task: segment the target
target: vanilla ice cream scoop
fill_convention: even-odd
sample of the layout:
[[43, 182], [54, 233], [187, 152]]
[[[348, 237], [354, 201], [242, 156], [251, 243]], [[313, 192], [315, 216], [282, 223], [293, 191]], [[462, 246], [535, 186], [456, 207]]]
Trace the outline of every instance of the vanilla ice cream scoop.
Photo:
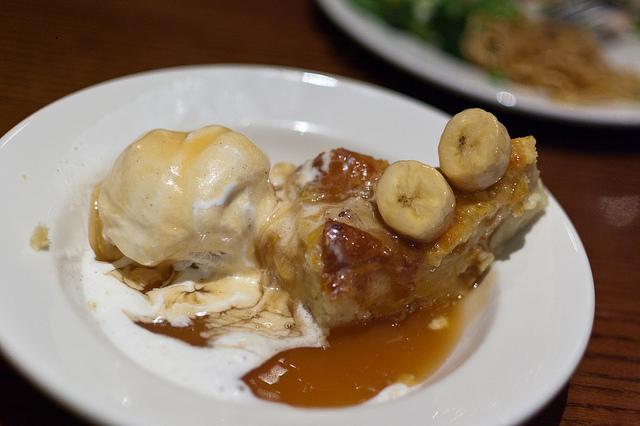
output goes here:
[[99, 212], [104, 237], [116, 245], [123, 254], [142, 265], [153, 266], [163, 261], [225, 264], [231, 268], [246, 264], [253, 254], [253, 240], [258, 228], [267, 220], [276, 204], [273, 188], [268, 181], [270, 165], [267, 156], [245, 136], [220, 126], [209, 126], [190, 133], [164, 130], [153, 130], [127, 147], [116, 161], [111, 171], [101, 184], [98, 199]]

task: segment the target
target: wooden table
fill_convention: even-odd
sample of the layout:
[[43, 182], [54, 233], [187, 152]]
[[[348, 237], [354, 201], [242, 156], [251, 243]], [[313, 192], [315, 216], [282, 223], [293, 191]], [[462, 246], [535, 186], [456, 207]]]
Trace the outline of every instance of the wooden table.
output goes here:
[[[370, 54], [335, 27], [312, 2], [292, 0], [216, 1], [58, 1], [4, 0], [0, 11], [0, 133], [4, 133], [34, 111], [71, 92], [108, 79], [155, 68], [208, 63], [256, 63], [305, 68], [352, 77], [400, 91], [452, 114], [477, 103], [417, 80]], [[640, 424], [640, 128], [623, 130], [566, 125], [535, 118], [498, 113], [512, 135], [534, 134], [539, 141], [540, 165], [544, 181], [574, 222], [589, 255], [596, 286], [596, 311], [594, 328], [586, 354], [569, 383], [530, 423], [535, 424], [625, 425]], [[83, 424], [83, 420], [51, 401], [13, 369], [7, 361], [0, 359], [0, 425], [52, 423]]]

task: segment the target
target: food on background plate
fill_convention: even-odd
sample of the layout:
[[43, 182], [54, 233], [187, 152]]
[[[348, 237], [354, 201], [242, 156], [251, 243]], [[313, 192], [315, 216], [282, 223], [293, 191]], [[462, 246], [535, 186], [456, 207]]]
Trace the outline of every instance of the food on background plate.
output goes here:
[[479, 283], [500, 247], [546, 206], [546, 198], [537, 170], [534, 137], [512, 139], [493, 115], [475, 108], [454, 116], [443, 132], [439, 148], [440, 170], [411, 159], [392, 163], [342, 148], [327, 151], [299, 166], [280, 163], [270, 169], [267, 157], [247, 137], [220, 126], [210, 126], [193, 132], [151, 131], [125, 149], [94, 193], [90, 221], [90, 242], [98, 260], [113, 263], [112, 275], [146, 298], [150, 315], [130, 316], [132, 321], [152, 332], [176, 338], [214, 353], [233, 336], [235, 348], [250, 350], [252, 336], [260, 336], [259, 343], [274, 348], [254, 363], [247, 361], [240, 379], [260, 398], [301, 406], [343, 406], [363, 402], [383, 392], [392, 399], [394, 386], [417, 386], [444, 361], [462, 331], [457, 308], [461, 299]]
[[615, 40], [637, 40], [640, 10], [636, 2], [597, 1], [577, 2], [516, 0], [349, 0], [360, 9], [368, 11], [392, 26], [411, 33], [446, 52], [482, 67], [495, 79], [505, 78], [541, 90], [559, 101], [577, 103], [591, 103], [615, 101], [637, 101], [640, 97], [640, 74], [617, 67], [605, 55], [603, 47]]

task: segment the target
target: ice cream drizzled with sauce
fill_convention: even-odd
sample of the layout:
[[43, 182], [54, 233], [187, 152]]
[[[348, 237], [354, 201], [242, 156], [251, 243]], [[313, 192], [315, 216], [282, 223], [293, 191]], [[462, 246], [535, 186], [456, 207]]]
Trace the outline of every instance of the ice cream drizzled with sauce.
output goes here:
[[111, 273], [130, 287], [143, 293], [153, 314], [135, 321], [146, 323], [167, 323], [175, 327], [186, 327], [196, 321], [204, 325], [205, 335], [213, 337], [227, 331], [249, 330], [280, 337], [299, 336], [287, 293], [270, 288], [264, 273], [256, 262], [253, 243], [256, 233], [268, 219], [276, 204], [274, 189], [268, 180], [270, 164], [265, 154], [244, 136], [221, 126], [210, 126], [191, 132], [153, 130], [127, 147], [115, 162], [110, 172], [95, 190], [90, 232], [91, 242], [98, 259], [112, 261], [116, 269]]
[[251, 257], [252, 244], [246, 244], [268, 218], [276, 203], [274, 192], [267, 179], [270, 166], [267, 156], [244, 136], [221, 126], [209, 126], [190, 133], [161, 130], [151, 131], [128, 147], [117, 159], [111, 171], [101, 184], [98, 202], [104, 237], [111, 241], [127, 257], [142, 265], [153, 266], [165, 261], [225, 265], [233, 267], [246, 264]]

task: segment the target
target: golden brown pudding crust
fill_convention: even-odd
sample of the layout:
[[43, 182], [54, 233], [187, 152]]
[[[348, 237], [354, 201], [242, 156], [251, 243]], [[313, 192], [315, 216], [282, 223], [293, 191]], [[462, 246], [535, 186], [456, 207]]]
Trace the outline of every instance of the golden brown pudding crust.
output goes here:
[[327, 220], [324, 225], [322, 247], [324, 266], [322, 277], [323, 281], [323, 290], [335, 297], [339, 297], [341, 293], [349, 293], [358, 300], [363, 299], [367, 291], [367, 287], [374, 274], [384, 274], [395, 278], [391, 287], [397, 298], [405, 298], [415, 290], [415, 276], [419, 266], [422, 262], [423, 249], [420, 244], [410, 241], [391, 233], [385, 242], [375, 237], [370, 233], [345, 223], [334, 220]]

